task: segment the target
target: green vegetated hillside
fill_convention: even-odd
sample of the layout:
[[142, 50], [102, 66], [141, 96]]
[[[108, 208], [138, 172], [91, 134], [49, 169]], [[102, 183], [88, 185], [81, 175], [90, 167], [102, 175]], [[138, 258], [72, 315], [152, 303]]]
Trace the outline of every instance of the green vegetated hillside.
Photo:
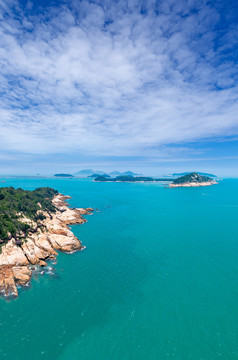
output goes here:
[[56, 209], [52, 202], [53, 197], [59, 192], [49, 187], [38, 188], [32, 191], [24, 190], [20, 188], [15, 190], [13, 187], [4, 187], [0, 189], [0, 243], [4, 243], [13, 237], [18, 241], [27, 236], [28, 232], [34, 230], [29, 223], [24, 222], [24, 216], [36, 222], [44, 219], [44, 211], [49, 212], [55, 212]]
[[178, 178], [173, 181], [174, 184], [179, 184], [192, 183], [196, 183], [209, 182], [213, 180], [210, 177], [197, 174], [198, 173], [191, 173], [186, 175], [185, 175]]

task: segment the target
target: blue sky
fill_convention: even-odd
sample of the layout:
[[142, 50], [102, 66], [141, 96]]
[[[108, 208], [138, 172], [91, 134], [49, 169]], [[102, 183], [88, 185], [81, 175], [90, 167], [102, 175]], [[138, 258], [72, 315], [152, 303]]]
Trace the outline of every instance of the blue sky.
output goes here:
[[196, 170], [212, 172], [222, 176], [238, 176], [238, 32], [238, 13], [236, 1], [208, 1], [179, 0], [115, 1], [34, 1], [0, 0], [0, 174], [48, 174], [60, 171], [73, 172], [83, 168], [134, 170], [152, 174], [165, 174], [169, 172]]

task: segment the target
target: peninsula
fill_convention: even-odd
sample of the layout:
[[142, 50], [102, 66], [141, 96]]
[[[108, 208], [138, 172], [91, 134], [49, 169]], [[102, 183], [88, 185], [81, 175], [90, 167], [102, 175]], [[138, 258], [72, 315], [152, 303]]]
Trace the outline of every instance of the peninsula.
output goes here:
[[190, 187], [209, 186], [214, 184], [218, 184], [217, 183], [214, 179], [209, 178], [211, 177], [201, 175], [197, 173], [193, 172], [194, 173], [187, 174], [183, 176], [179, 177], [172, 182], [169, 186], [170, 188], [181, 187]]
[[21, 189], [10, 188], [0, 188], [0, 285], [0, 291], [3, 296], [18, 296], [18, 291], [17, 286], [29, 284], [35, 265], [43, 266], [47, 265], [46, 260], [53, 259], [57, 256], [57, 251], [61, 251], [71, 253], [84, 248], [80, 242], [69, 229], [67, 225], [72, 224], [82, 224], [87, 221], [81, 216], [92, 213], [93, 209], [89, 208], [85, 209], [81, 208], [69, 208], [66, 199], [70, 198], [59, 193], [55, 190], [51, 188], [38, 188], [33, 191], [29, 191]]

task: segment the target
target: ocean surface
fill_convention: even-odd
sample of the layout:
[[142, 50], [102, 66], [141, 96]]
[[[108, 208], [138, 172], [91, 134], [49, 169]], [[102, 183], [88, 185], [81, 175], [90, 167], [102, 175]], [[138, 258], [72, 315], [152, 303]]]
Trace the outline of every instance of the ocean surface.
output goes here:
[[87, 217], [87, 224], [72, 227], [75, 234], [87, 248], [83, 251], [69, 255], [60, 253], [52, 273], [35, 276], [29, 288], [20, 290], [19, 298], [8, 302], [0, 298], [0, 359], [17, 360], [146, 360], [163, 360], [167, 359], [186, 360], [229, 360], [238, 359], [238, 180], [227, 179], [212, 187], [167, 189], [157, 184], [135, 183], [97, 183], [84, 179], [8, 179], [1, 186], [13, 186], [31, 190], [40, 186], [49, 186], [71, 196], [70, 204], [75, 207], [94, 207], [101, 211]]

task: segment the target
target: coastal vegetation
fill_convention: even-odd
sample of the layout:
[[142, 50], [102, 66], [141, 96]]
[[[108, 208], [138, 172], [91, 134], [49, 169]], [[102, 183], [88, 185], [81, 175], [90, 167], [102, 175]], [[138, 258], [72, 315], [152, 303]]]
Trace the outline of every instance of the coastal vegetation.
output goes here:
[[44, 187], [38, 188], [32, 191], [24, 190], [20, 188], [16, 189], [12, 187], [4, 187], [0, 189], [0, 243], [5, 243], [12, 238], [15, 238], [18, 242], [20, 238], [25, 238], [30, 231], [34, 231], [30, 221], [27, 221], [26, 218], [36, 222], [44, 219], [44, 212], [50, 213], [56, 211], [56, 209], [52, 202], [53, 197], [59, 192], [49, 187]]

